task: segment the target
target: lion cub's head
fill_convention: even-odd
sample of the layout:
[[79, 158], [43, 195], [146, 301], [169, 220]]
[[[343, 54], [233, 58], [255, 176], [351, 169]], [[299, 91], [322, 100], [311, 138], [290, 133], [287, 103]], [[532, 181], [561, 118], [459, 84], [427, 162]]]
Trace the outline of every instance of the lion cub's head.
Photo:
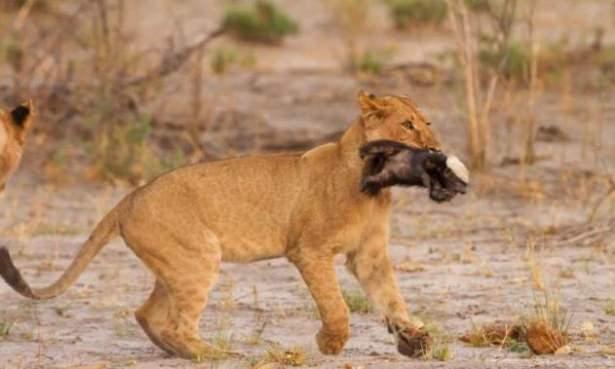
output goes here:
[[0, 109], [0, 192], [4, 189], [6, 182], [17, 168], [21, 160], [24, 145], [26, 139], [26, 135], [30, 128], [33, 118], [33, 107], [31, 101], [20, 105], [8, 112]]
[[408, 97], [402, 96], [386, 96], [378, 97], [361, 91], [358, 96], [358, 100], [361, 110], [363, 124], [367, 141], [383, 140], [387, 140], [399, 142], [414, 148], [440, 150], [440, 144], [436, 138], [430, 127], [430, 123], [419, 111], [414, 103]]

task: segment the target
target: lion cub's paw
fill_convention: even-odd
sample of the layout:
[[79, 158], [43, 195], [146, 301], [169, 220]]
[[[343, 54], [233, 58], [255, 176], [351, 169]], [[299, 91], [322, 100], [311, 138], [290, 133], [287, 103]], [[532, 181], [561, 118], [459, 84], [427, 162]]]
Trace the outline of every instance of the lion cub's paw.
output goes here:
[[332, 334], [323, 329], [322, 329], [316, 334], [316, 339], [320, 352], [327, 355], [334, 355], [339, 354], [342, 350], [349, 337], [349, 332], [347, 332]]
[[395, 336], [398, 352], [403, 355], [414, 358], [425, 357], [431, 351], [433, 340], [427, 331], [422, 327], [416, 327], [406, 324], [402, 325], [391, 323], [387, 321], [387, 326], [390, 332]]

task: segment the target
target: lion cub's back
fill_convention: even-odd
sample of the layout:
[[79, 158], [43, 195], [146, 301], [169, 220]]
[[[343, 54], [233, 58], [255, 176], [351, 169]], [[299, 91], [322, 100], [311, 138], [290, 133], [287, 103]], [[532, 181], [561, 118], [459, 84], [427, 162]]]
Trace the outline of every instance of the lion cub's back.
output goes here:
[[[231, 261], [247, 261], [277, 256], [283, 253], [288, 243], [288, 231], [294, 204], [301, 191], [302, 177], [299, 161], [300, 155], [267, 155], [265, 156], [253, 156], [198, 164], [177, 169], [158, 178], [144, 188], [135, 197], [135, 207], [148, 207], [147, 213], [157, 213], [157, 221], [165, 223], [174, 223], [179, 220], [182, 224], [191, 224], [195, 227], [206, 227], [215, 233], [223, 247], [224, 259]], [[154, 210], [157, 205], [165, 208], [164, 215]]]

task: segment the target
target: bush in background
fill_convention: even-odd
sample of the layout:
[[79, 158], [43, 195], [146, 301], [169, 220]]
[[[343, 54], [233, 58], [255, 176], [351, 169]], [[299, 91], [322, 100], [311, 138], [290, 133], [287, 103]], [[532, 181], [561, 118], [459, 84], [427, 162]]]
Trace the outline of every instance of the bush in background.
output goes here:
[[439, 25], [446, 19], [447, 13], [447, 3], [443, 0], [389, 0], [385, 3], [388, 5], [390, 15], [398, 29], [404, 29], [416, 25], [428, 25], [426, 24]]
[[226, 30], [242, 40], [253, 42], [270, 43], [278, 43], [282, 41], [284, 37], [298, 32], [299, 28], [295, 21], [272, 3], [265, 0], [259, 0], [251, 7], [235, 7], [228, 10], [224, 17], [222, 25]]

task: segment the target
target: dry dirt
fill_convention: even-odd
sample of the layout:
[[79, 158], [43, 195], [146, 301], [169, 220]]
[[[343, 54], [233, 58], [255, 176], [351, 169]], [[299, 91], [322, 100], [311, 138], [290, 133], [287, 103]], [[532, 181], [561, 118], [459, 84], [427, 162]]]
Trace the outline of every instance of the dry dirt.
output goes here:
[[[94, 261], [73, 288], [55, 300], [34, 303], [21, 298], [0, 282], [0, 369], [61, 368], [249, 368], [271, 350], [298, 348], [306, 354], [305, 368], [615, 368], [615, 316], [607, 306], [615, 304], [615, 199], [612, 195], [598, 208], [596, 222], [585, 223], [606, 188], [604, 177], [615, 172], [615, 111], [612, 91], [571, 95], [557, 91], [545, 91], [538, 97], [536, 117], [539, 126], [557, 126], [570, 140], [540, 140], [536, 147], [543, 160], [531, 168], [497, 166], [503, 158], [518, 154], [518, 126], [503, 123], [507, 104], [496, 105], [494, 135], [490, 175], [475, 176], [472, 193], [445, 204], [433, 204], [421, 190], [396, 189], [391, 250], [401, 287], [411, 311], [437, 329], [440, 339], [448, 343], [450, 358], [446, 361], [409, 359], [397, 354], [391, 338], [377, 313], [353, 314], [351, 320], [352, 336], [341, 355], [332, 357], [319, 354], [313, 337], [320, 325], [311, 298], [297, 271], [283, 259], [244, 265], [226, 265], [201, 322], [201, 333], [207, 339], [242, 353], [244, 358], [198, 363], [168, 357], [147, 340], [132, 315], [152, 288], [152, 277], [121, 241], [113, 241]], [[343, 129], [357, 115], [353, 98], [359, 87], [381, 92], [410, 94], [431, 118], [448, 151], [463, 153], [465, 139], [462, 106], [455, 87], [445, 83], [420, 88], [403, 75], [391, 75], [378, 79], [355, 79], [338, 71], [341, 41], [329, 36], [322, 7], [311, 2], [285, 1], [294, 15], [313, 14], [302, 23], [304, 32], [281, 48], [255, 48], [260, 61], [256, 69], [206, 80], [208, 92], [220, 107], [231, 107], [257, 116], [275, 131], [288, 135], [325, 136]], [[75, 179], [70, 186], [55, 186], [26, 165], [4, 193], [0, 213], [0, 242], [8, 246], [27, 279], [37, 286], [49, 284], [65, 268], [97, 220], [131, 189], [87, 184]], [[533, 255], [540, 263], [545, 285], [571, 313], [571, 354], [558, 356], [534, 356], [497, 347], [472, 348], [456, 339], [480, 322], [516, 318], [530, 313], [537, 296], [529, 265]], [[539, 32], [561, 32], [571, 25], [589, 34], [595, 21], [606, 7], [601, 1], [542, 1]], [[451, 44], [438, 32], [406, 37], [383, 33], [380, 39], [398, 44], [398, 62], [421, 62]], [[189, 1], [186, 9], [172, 15], [185, 20], [185, 30], [199, 33], [203, 26], [196, 14], [219, 15], [221, 9], [208, 2]], [[165, 18], [153, 16], [133, 25], [145, 44], [152, 29], [165, 29]], [[339, 278], [346, 291], [358, 291], [358, 285], [343, 268], [343, 257], [339, 262]], [[147, 2], [151, 14], [165, 14], [170, 2]], [[555, 16], [566, 10], [567, 23]], [[548, 11], [565, 2], [559, 13]], [[135, 5], [134, 14], [144, 11]]]

